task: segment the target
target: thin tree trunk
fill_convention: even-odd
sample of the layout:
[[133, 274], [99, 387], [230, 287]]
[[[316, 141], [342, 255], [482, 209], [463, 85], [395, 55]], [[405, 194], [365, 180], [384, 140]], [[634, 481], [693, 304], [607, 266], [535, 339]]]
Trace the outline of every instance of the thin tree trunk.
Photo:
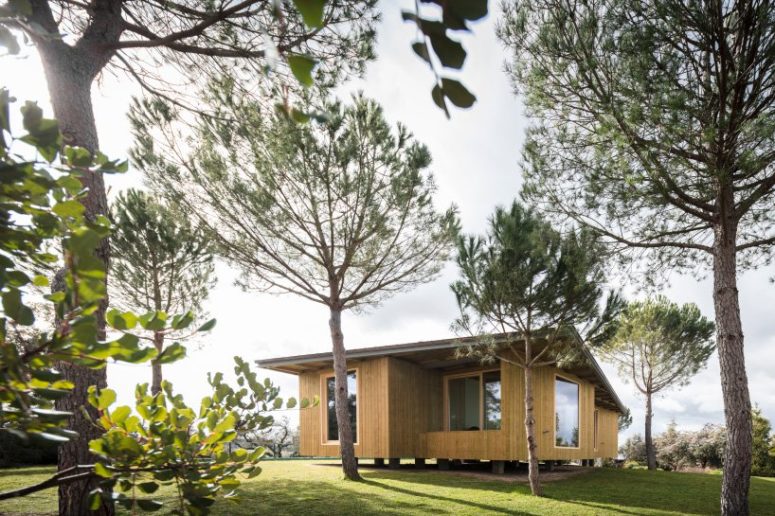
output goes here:
[[726, 516], [745, 516], [749, 514], [748, 499], [752, 454], [752, 429], [751, 408], [744, 354], [744, 340], [740, 315], [736, 273], [736, 226], [727, 220], [722, 209], [721, 223], [716, 229], [714, 248], [714, 289], [713, 293], [722, 391], [724, 403], [727, 437], [723, 469], [723, 478], [721, 494], [721, 513]]
[[347, 368], [343, 335], [341, 327], [341, 308], [331, 307], [330, 312], [330, 319], [329, 323], [333, 349], [333, 359], [335, 378], [335, 407], [338, 431], [339, 444], [343, 471], [346, 477], [351, 480], [361, 480], [355, 455], [352, 430], [350, 424], [350, 417], [348, 403], [347, 376]]
[[539, 469], [537, 440], [535, 434], [535, 427], [534, 404], [532, 380], [532, 367], [528, 366], [524, 368], [525, 388], [525, 426], [527, 438], [529, 470], [528, 475], [529, 482], [532, 494], [536, 496], [542, 496], [542, 490], [539, 478]]
[[[154, 395], [161, 392], [161, 384], [163, 380], [161, 364], [154, 359], [151, 364], [152, 368], [152, 378], [151, 391]], [[160, 331], [154, 331], [153, 342], [155, 347], [159, 354], [163, 351], [164, 341], [164, 334]]]
[[653, 409], [652, 408], [652, 393], [647, 391], [646, 396], [645, 434], [645, 441], [647, 460], [647, 465], [649, 470], [656, 470], [656, 452], [653, 441], [652, 432]]
[[[98, 139], [91, 99], [91, 84], [95, 75], [94, 67], [99, 65], [94, 55], [89, 57], [57, 40], [50, 42], [38, 42], [53, 108], [66, 144], [85, 148], [92, 152], [98, 151]], [[106, 369], [97, 370], [63, 363], [59, 366], [65, 378], [75, 384], [71, 394], [55, 403], [58, 409], [72, 412], [69, 428], [79, 434], [58, 448], [58, 470], [63, 470], [79, 465], [93, 463], [95, 459], [89, 452], [88, 442], [102, 435], [102, 430], [88, 419], [82, 412], [83, 407], [92, 419], [97, 420], [97, 412], [87, 403], [88, 387], [94, 385], [101, 388], [107, 387]], [[104, 505], [97, 511], [90, 511], [88, 504], [88, 493], [98, 484], [96, 479], [89, 479], [59, 486], [59, 515], [99, 514], [110, 515], [115, 513], [113, 505]], [[107, 212], [107, 202], [104, 180], [101, 174], [86, 173], [80, 180], [88, 192], [82, 200], [87, 218], [92, 219]], [[104, 299], [96, 313], [99, 338], [105, 338], [105, 313], [108, 299]], [[109, 261], [109, 244], [105, 239], [97, 248], [96, 255], [105, 265], [107, 273]]]

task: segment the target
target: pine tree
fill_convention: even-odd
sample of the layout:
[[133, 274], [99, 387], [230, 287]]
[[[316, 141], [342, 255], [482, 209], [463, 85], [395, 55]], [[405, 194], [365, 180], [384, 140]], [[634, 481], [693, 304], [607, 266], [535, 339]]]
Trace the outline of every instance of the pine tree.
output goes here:
[[503, 42], [514, 52], [510, 74], [534, 121], [526, 142], [525, 187], [529, 200], [560, 219], [571, 219], [605, 236], [612, 246], [632, 251], [621, 255], [644, 266], [646, 281], [665, 277], [665, 268], [695, 271], [701, 276], [712, 271], [714, 307], [721, 383], [728, 437], [721, 494], [721, 512], [727, 516], [748, 515], [751, 456], [751, 411], [736, 272], [763, 263], [772, 255], [775, 188], [775, 3], [750, 0], [676, 2], [672, 0], [593, 0], [582, 2], [559, 0], [523, 0], [504, 3], [504, 20], [498, 31]]
[[648, 468], [652, 470], [657, 468], [656, 453], [652, 437], [653, 397], [670, 388], [687, 384], [694, 375], [704, 367], [715, 349], [713, 340], [714, 324], [703, 316], [695, 303], [680, 305], [671, 302], [662, 295], [652, 299], [629, 303], [616, 323], [618, 329], [613, 337], [597, 349], [619, 369], [621, 377], [626, 381], [630, 381], [645, 398], [646, 407], [645, 418], [645, 440]]
[[[416, 141], [404, 126], [390, 127], [381, 108], [374, 102], [357, 95], [349, 105], [325, 102], [311, 104], [306, 112], [327, 112], [327, 117], [300, 125], [282, 116], [266, 114], [260, 105], [246, 101], [222, 106], [239, 112], [236, 123], [209, 119], [201, 124], [196, 143], [188, 156], [184, 150], [168, 151], [176, 145], [174, 120], [157, 116], [151, 105], [137, 106], [133, 116], [139, 135], [138, 141], [148, 146], [137, 151], [155, 187], [179, 205], [216, 238], [225, 257], [244, 272], [239, 284], [249, 290], [294, 294], [327, 307], [335, 373], [335, 408], [343, 470], [348, 478], [359, 479], [348, 406], [347, 368], [341, 318], [344, 311], [372, 306], [398, 292], [408, 290], [435, 277], [448, 256], [457, 226], [454, 208], [441, 213], [433, 205], [434, 181], [427, 171], [431, 158], [427, 148]], [[175, 161], [163, 157], [178, 155], [185, 158]]]
[[576, 342], [576, 326], [584, 326], [590, 342], [604, 337], [621, 305], [617, 295], [608, 296], [603, 312], [599, 306], [604, 297], [604, 252], [589, 232], [561, 234], [534, 212], [515, 201], [509, 209], [498, 208], [491, 219], [488, 233], [485, 237], [459, 236], [457, 259], [461, 278], [451, 285], [462, 314], [454, 325], [458, 331], [474, 335], [510, 332], [518, 332], [519, 339], [504, 344], [485, 337], [479, 343], [463, 349], [462, 354], [479, 357], [484, 361], [498, 360], [515, 365], [523, 370], [525, 386], [525, 427], [528, 445], [529, 479], [532, 494], [542, 495], [538, 469], [538, 448], [535, 426], [532, 371], [538, 367], [581, 360], [583, 355], [571, 343]]
[[[168, 314], [185, 314], [189, 317], [203, 318], [202, 305], [215, 283], [213, 257], [214, 249], [209, 236], [202, 229], [192, 226], [188, 220], [165, 205], [157, 198], [142, 191], [132, 189], [119, 194], [111, 209], [113, 228], [111, 243], [113, 281], [111, 287], [111, 304], [123, 310], [147, 314], [146, 317], [164, 317]], [[185, 351], [178, 342], [192, 334], [159, 329], [151, 331], [150, 338], [160, 354], [152, 362], [151, 392], [155, 394], [161, 392], [162, 364], [180, 356]], [[164, 347], [169, 340], [176, 341], [170, 346]]]

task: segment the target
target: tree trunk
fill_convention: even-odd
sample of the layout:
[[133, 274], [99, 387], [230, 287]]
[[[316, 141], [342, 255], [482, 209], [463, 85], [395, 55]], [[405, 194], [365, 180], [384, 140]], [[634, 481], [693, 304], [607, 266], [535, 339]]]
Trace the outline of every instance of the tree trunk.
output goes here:
[[529, 469], [528, 476], [530, 486], [532, 494], [536, 496], [542, 496], [542, 490], [539, 478], [539, 466], [537, 453], [538, 449], [535, 433], [534, 401], [533, 397], [532, 376], [532, 368], [528, 366], [524, 369], [525, 385], [525, 427], [527, 436]]
[[725, 413], [727, 436], [723, 469], [723, 478], [721, 494], [721, 513], [727, 516], [744, 516], [749, 514], [748, 499], [752, 454], [752, 430], [751, 407], [745, 363], [743, 331], [740, 316], [736, 274], [736, 226], [727, 219], [722, 209], [721, 222], [715, 231], [714, 252], [714, 288], [713, 292], [721, 382]]
[[[155, 395], [162, 391], [161, 384], [163, 380], [161, 364], [154, 359], [151, 364], [152, 368], [152, 377], [151, 392]], [[164, 343], [164, 334], [160, 331], [154, 331], [153, 342], [155, 347], [159, 354], [163, 351]]]
[[350, 424], [350, 417], [348, 403], [347, 376], [347, 368], [343, 335], [341, 327], [341, 308], [331, 307], [329, 323], [333, 349], [333, 359], [335, 378], [335, 407], [338, 431], [339, 444], [343, 471], [346, 477], [351, 480], [361, 480], [358, 471], [357, 461], [355, 457], [352, 430]]
[[[98, 151], [98, 139], [91, 99], [91, 84], [96, 74], [95, 67], [101, 67], [98, 59], [84, 54], [58, 40], [48, 42], [37, 42], [45, 72], [52, 105], [66, 144], [85, 148], [92, 152]], [[89, 452], [88, 443], [102, 434], [102, 430], [82, 414], [84, 406], [90, 417], [97, 420], [97, 411], [87, 404], [87, 388], [93, 385], [103, 388], [107, 386], [106, 369], [96, 370], [64, 363], [59, 367], [65, 378], [75, 384], [72, 393], [56, 403], [57, 409], [72, 412], [69, 428], [79, 434], [58, 448], [58, 467], [60, 471], [76, 465], [93, 463], [95, 459]], [[96, 480], [86, 480], [59, 486], [59, 515], [99, 514], [110, 515], [115, 513], [113, 505], [103, 505], [98, 511], [92, 512], [88, 506], [88, 494], [96, 485]], [[87, 218], [92, 220], [108, 211], [103, 175], [87, 173], [80, 180], [88, 192], [82, 200]], [[96, 313], [99, 338], [105, 338], [105, 313], [108, 302], [105, 298]], [[105, 239], [96, 250], [96, 255], [105, 265], [107, 273], [109, 261], [109, 244]]]
[[647, 391], [646, 396], [645, 434], [645, 442], [648, 470], [656, 470], [656, 451], [653, 443], [652, 430], [653, 411], [652, 406], [652, 393]]

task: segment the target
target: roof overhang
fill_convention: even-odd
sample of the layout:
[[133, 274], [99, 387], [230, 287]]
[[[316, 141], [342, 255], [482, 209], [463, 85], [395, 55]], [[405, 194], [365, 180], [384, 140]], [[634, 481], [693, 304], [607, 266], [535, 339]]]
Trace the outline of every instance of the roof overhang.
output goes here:
[[[464, 369], [480, 363], [480, 359], [458, 356], [454, 351], [479, 342], [485, 337], [492, 343], [506, 343], [524, 340], [518, 333], [503, 333], [483, 336], [453, 338], [347, 350], [345, 354], [347, 360], [354, 362], [371, 358], [390, 357], [409, 361], [429, 369], [438, 369], [449, 371]], [[561, 368], [595, 385], [595, 403], [622, 413], [626, 410], [594, 357], [575, 330], [571, 334], [570, 339], [581, 351], [584, 359]], [[256, 361], [258, 367], [296, 375], [312, 371], [331, 368], [333, 363], [333, 354], [328, 352], [260, 360]], [[535, 343], [540, 346], [540, 339]]]

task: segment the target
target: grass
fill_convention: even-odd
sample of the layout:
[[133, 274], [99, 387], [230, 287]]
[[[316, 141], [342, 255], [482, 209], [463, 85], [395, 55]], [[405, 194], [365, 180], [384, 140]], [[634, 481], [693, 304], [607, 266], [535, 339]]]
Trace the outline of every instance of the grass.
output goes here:
[[[235, 515], [269, 514], [273, 516], [292, 515], [405, 514], [483, 514], [584, 515], [589, 514], [636, 515], [719, 514], [720, 476], [692, 473], [649, 472], [640, 470], [600, 469], [545, 485], [545, 498], [531, 497], [527, 486], [481, 476], [477, 478], [434, 471], [362, 469], [364, 482], [343, 481], [339, 468], [321, 460], [291, 461], [266, 461], [260, 476], [243, 484], [239, 502], [219, 501], [214, 508], [214, 514]], [[56, 489], [51, 489], [20, 499], [0, 502], [0, 515], [56, 514]], [[753, 478], [750, 499], [752, 515], [775, 514], [775, 478]], [[12, 470], [0, 470], [0, 492], [40, 481], [52, 473], [52, 468], [24, 468]], [[170, 490], [160, 492], [162, 500], [172, 500]]]

